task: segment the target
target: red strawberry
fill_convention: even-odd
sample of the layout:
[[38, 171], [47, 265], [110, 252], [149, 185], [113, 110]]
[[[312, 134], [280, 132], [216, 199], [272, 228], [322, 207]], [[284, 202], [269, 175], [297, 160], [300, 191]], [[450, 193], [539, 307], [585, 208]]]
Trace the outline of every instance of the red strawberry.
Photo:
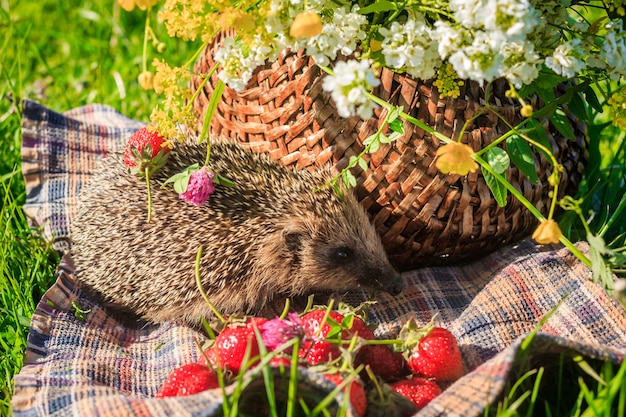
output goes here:
[[362, 338], [368, 340], [375, 340], [375, 334], [360, 317], [354, 316], [353, 320], [352, 325], [349, 330], [349, 333], [353, 335], [357, 335]]
[[166, 140], [155, 131], [149, 130], [147, 126], [133, 132], [126, 145], [124, 155], [124, 161], [126, 165], [131, 173], [140, 177], [145, 177], [147, 189], [148, 201], [148, 210], [147, 221], [150, 222], [152, 211], [152, 203], [150, 185], [150, 175], [162, 167], [166, 162], [170, 151], [170, 147], [164, 146]]
[[197, 362], [198, 363], [206, 366], [208, 362], [209, 366], [216, 366], [217, 362], [216, 351], [214, 347], [215, 346], [212, 346], [204, 351], [204, 352], [199, 358]]
[[[313, 310], [301, 316], [301, 320], [305, 335], [302, 345], [299, 351], [299, 356], [311, 365], [315, 365], [333, 360], [334, 359], [340, 357], [340, 353], [338, 344], [322, 340], [327, 337], [333, 327], [326, 321], [322, 327], [321, 323], [326, 313], [326, 310]], [[328, 317], [338, 323], [341, 323], [344, 316], [336, 312], [330, 312]]]
[[129, 168], [133, 168], [136, 175], [143, 176], [146, 172], [146, 168], [148, 168], [148, 173], [151, 174], [163, 166], [171, 149], [165, 145], [165, 139], [157, 132], [152, 130], [148, 127], [143, 127], [133, 133], [126, 145], [124, 153], [124, 159], [125, 165]]
[[[354, 379], [341, 391], [345, 393], [347, 388], [349, 387], [348, 395], [350, 403], [354, 412], [357, 417], [363, 417], [367, 409], [367, 399], [364, 387], [357, 379]], [[328, 379], [336, 385], [340, 385], [344, 380], [341, 374], [337, 373], [332, 374], [324, 374], [324, 378]]]
[[259, 361], [259, 356], [260, 352], [256, 336], [254, 330], [254, 324], [242, 324], [231, 324], [223, 330], [217, 337], [215, 343], [217, 362], [220, 367], [229, 369], [236, 374], [240, 371], [244, 364], [243, 362], [247, 349], [249, 350], [248, 359], [253, 361], [247, 367], [256, 365]]
[[422, 329], [418, 330], [407, 337], [406, 342], [409, 349], [407, 359], [407, 363], [413, 374], [435, 379], [440, 382], [457, 380], [464, 374], [463, 365], [460, 351], [455, 337], [450, 331], [444, 328], [429, 325]]
[[369, 365], [373, 373], [385, 381], [399, 379], [405, 376], [409, 373], [407, 368], [405, 359], [400, 352], [395, 352], [385, 345], [365, 345], [359, 349], [355, 357], [355, 366], [362, 364]]
[[403, 395], [412, 401], [417, 407], [418, 411], [426, 406], [429, 402], [442, 393], [441, 388], [433, 381], [419, 377], [414, 377], [410, 379], [401, 380], [391, 384], [391, 388], [396, 392]]
[[259, 329], [260, 332], [261, 327], [264, 323], [268, 321], [266, 318], [262, 317], [249, 317], [245, 322], [247, 327], [253, 328], [255, 327]]
[[216, 374], [207, 366], [196, 363], [190, 363], [177, 368], [170, 374], [157, 393], [156, 398], [170, 397], [175, 396], [185, 396], [195, 394], [210, 389], [219, 387], [219, 382]]
[[284, 356], [276, 356], [269, 360], [269, 366], [274, 367], [287, 367], [291, 365], [291, 358]]

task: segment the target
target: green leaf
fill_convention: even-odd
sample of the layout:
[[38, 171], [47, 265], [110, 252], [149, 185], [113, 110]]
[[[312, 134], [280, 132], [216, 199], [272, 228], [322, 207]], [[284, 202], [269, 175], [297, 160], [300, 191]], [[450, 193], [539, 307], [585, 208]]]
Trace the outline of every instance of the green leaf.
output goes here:
[[603, 107], [597, 97], [595, 90], [590, 86], [588, 86], [583, 92], [583, 93], [585, 97], [585, 101], [595, 110], [600, 113], [604, 112], [603, 111]]
[[368, 137], [363, 141], [363, 144], [364, 146], [368, 146], [370, 143], [374, 141], [379, 134], [379, 132], [376, 132]]
[[362, 8], [357, 11], [361, 14], [365, 14], [381, 12], [393, 11], [397, 9], [395, 2], [383, 0], [367, 6]]
[[500, 183], [496, 177], [484, 169], [484, 167], [481, 167], [483, 176], [499, 206], [503, 207], [506, 206], [507, 190], [505, 186], [501, 183]]
[[613, 287], [613, 278], [611, 269], [605, 260], [603, 255], [607, 253], [607, 248], [604, 240], [602, 237], [587, 233], [587, 240], [590, 246], [589, 253], [592, 266], [591, 267], [594, 280], [603, 284], [607, 290], [611, 291]]
[[[545, 129], [543, 123], [535, 120], [529, 120], [527, 129], [523, 129], [521, 132], [525, 134], [542, 145], [547, 149], [551, 149], [551, 145], [549, 140]], [[539, 150], [544, 154], [543, 150]]]
[[550, 120], [559, 132], [565, 137], [572, 140], [576, 140], [575, 134], [572, 128], [569, 120], [566, 114], [561, 108], [557, 107], [554, 112], [550, 118]]
[[536, 84], [539, 89], [549, 90], [553, 90], [557, 85], [568, 80], [568, 78], [558, 75], [550, 71], [551, 72], [542, 72], [540, 77], [537, 78], [534, 83]]
[[231, 180], [218, 174], [214, 172], [214, 176], [213, 181], [217, 184], [221, 186], [223, 186], [231, 188], [235, 187], [235, 183]]
[[375, 135], [369, 146], [368, 152], [370, 153], [374, 153], [379, 149], [381, 141], [381, 136], [385, 137], [382, 133], [380, 134]]
[[381, 142], [384, 143], [391, 143], [402, 137], [402, 133], [397, 132], [393, 131], [389, 136], [386, 136], [384, 142], [381, 138]]
[[173, 187], [176, 193], [180, 194], [185, 192], [187, 189], [190, 178], [190, 175], [184, 175], [176, 180], [173, 184]]
[[357, 185], [356, 179], [352, 173], [348, 170], [347, 170], [342, 173], [342, 179], [344, 183], [344, 185], [348, 188], [353, 187]]
[[506, 148], [514, 165], [527, 177], [532, 184], [537, 184], [538, 178], [534, 161], [534, 155], [531, 147], [523, 138], [517, 135], [513, 135], [506, 139]]
[[404, 129], [402, 121], [400, 119], [396, 119], [388, 123], [390, 129], [395, 132], [402, 134], [404, 133]]
[[220, 79], [215, 86], [214, 90], [212, 94], [206, 110], [205, 111], [201, 133], [198, 142], [202, 143], [204, 139], [207, 135], [212, 119], [217, 108], [222, 95], [225, 88], [225, 83]]
[[359, 158], [358, 161], [358, 163], [360, 167], [363, 171], [367, 171], [369, 167], [367, 161], [363, 158]]
[[509, 156], [506, 151], [500, 148], [496, 147], [492, 147], [487, 151], [485, 155], [485, 159], [497, 174], [502, 174], [509, 168], [510, 164], [510, 160]]
[[572, 95], [572, 98], [568, 104], [568, 108], [576, 117], [582, 121], [587, 122], [589, 121], [586, 105], [582, 97], [582, 93], [576, 93]]
[[390, 124], [397, 120], [400, 115], [403, 111], [403, 106], [399, 106], [393, 108], [386, 119], [387, 119], [387, 123]]
[[[183, 178], [187, 177], [188, 178], [191, 174], [192, 172], [197, 170], [200, 168], [198, 163], [191, 165], [184, 169], [183, 172], [176, 174], [169, 178], [162, 184], [161, 188], [164, 188], [166, 184], [171, 183], [175, 183]], [[184, 186], [186, 191], [186, 183]]]

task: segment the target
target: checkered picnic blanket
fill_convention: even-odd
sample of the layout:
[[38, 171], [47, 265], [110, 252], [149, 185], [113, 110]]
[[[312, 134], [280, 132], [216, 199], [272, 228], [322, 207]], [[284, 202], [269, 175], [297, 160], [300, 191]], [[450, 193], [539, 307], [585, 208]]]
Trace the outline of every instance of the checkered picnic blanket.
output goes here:
[[[621, 363], [626, 352], [626, 311], [591, 280], [591, 272], [566, 249], [558, 246], [538, 246], [529, 240], [524, 240], [469, 264], [425, 268], [404, 273], [408, 286], [403, 295], [392, 297], [382, 294], [369, 315], [378, 324], [377, 337], [394, 337], [408, 317], [415, 316], [419, 322], [426, 323], [437, 313], [436, 322], [449, 328], [458, 338], [467, 374], [453, 384], [417, 415], [423, 416], [480, 416], [488, 406], [492, 409], [512, 376], [524, 368], [519, 355], [523, 342], [532, 340], [528, 351], [535, 367], [551, 361], [560, 354], [576, 354]], [[29, 416], [221, 416], [223, 396], [219, 389], [187, 397], [154, 399], [154, 394], [174, 367], [199, 359], [194, 339], [202, 341], [205, 336], [176, 322], [143, 326], [122, 322], [88, 297], [75, 281], [71, 259], [66, 255], [57, 273], [57, 280], [40, 302], [32, 319], [24, 367], [14, 379], [13, 413], [16, 417]], [[27, 212], [60, 251], [66, 252], [70, 242], [69, 227], [79, 192], [100, 158], [123, 144], [131, 133], [142, 125], [104, 106], [88, 106], [60, 114], [32, 102], [25, 102], [23, 125], [23, 169], [27, 184]], [[334, 386], [310, 371], [299, 370], [299, 388], [323, 396]], [[82, 321], [72, 312], [76, 305], [90, 311]], [[353, 292], [347, 299], [354, 303], [365, 301], [365, 293]], [[534, 336], [532, 332], [549, 312], [553, 313]], [[248, 376], [253, 380], [248, 389], [261, 389], [253, 374]], [[270, 306], [266, 314], [271, 317], [279, 310]], [[578, 244], [580, 250], [587, 251], [585, 244]]]

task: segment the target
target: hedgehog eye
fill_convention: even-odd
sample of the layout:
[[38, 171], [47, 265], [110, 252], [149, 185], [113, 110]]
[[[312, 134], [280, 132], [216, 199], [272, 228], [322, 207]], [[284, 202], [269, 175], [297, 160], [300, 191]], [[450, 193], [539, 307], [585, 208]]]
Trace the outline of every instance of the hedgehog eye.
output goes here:
[[340, 261], [344, 261], [348, 260], [351, 256], [352, 255], [352, 251], [348, 248], [338, 248], [335, 253], [336, 258]]

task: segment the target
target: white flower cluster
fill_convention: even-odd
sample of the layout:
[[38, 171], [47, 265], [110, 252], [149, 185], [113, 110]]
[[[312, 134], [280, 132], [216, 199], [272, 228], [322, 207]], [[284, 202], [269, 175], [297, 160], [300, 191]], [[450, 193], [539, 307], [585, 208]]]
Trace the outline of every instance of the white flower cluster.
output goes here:
[[[441, 4], [452, 18], [433, 21], [412, 9], [389, 24], [379, 28], [373, 39], [380, 39], [380, 54], [384, 59], [383, 66], [423, 79], [434, 78], [445, 60], [450, 64], [459, 78], [486, 82], [505, 76], [518, 89], [534, 81], [544, 66], [564, 77], [573, 77], [588, 69], [595, 68], [606, 70], [610, 76], [616, 79], [626, 75], [626, 36], [620, 20], [604, 25], [602, 36], [586, 33], [589, 25], [566, 12], [572, 0], [450, 0]], [[322, 0], [271, 0], [265, 22], [265, 31], [256, 44], [243, 52], [231, 42], [226, 42], [216, 58], [224, 65], [221, 77], [229, 86], [239, 90], [247, 83], [255, 67], [268, 59], [272, 59], [284, 48], [302, 49], [321, 66], [330, 66], [340, 55], [351, 56], [367, 35], [368, 15], [360, 14], [358, 6], [341, 6]], [[334, 69], [335, 73], [324, 85], [326, 89], [337, 88], [331, 93], [342, 114], [370, 114], [372, 107], [361, 98], [356, 98], [357, 92], [374, 85], [371, 72], [364, 73], [368, 64], [344, 63], [339, 59]], [[293, 39], [289, 34], [289, 29], [296, 16], [306, 10], [314, 12], [321, 17], [322, 30], [320, 34], [307, 38]]]
[[370, 67], [370, 63], [365, 60], [350, 60], [337, 62], [334, 69], [334, 76], [324, 77], [323, 84], [323, 89], [330, 92], [337, 109], [338, 114], [342, 117], [349, 117], [357, 114], [363, 118], [368, 118], [372, 116], [375, 103], [366, 96], [367, 92], [380, 84], [380, 80], [375, 77]]
[[423, 16], [418, 14], [408, 20], [403, 24], [394, 21], [389, 29], [383, 28], [379, 29], [379, 33], [385, 37], [381, 45], [386, 64], [391, 68], [401, 69], [412, 75], [425, 79], [432, 78], [435, 74], [435, 68], [442, 64], [437, 49], [437, 44], [433, 38], [433, 31], [427, 24]]

